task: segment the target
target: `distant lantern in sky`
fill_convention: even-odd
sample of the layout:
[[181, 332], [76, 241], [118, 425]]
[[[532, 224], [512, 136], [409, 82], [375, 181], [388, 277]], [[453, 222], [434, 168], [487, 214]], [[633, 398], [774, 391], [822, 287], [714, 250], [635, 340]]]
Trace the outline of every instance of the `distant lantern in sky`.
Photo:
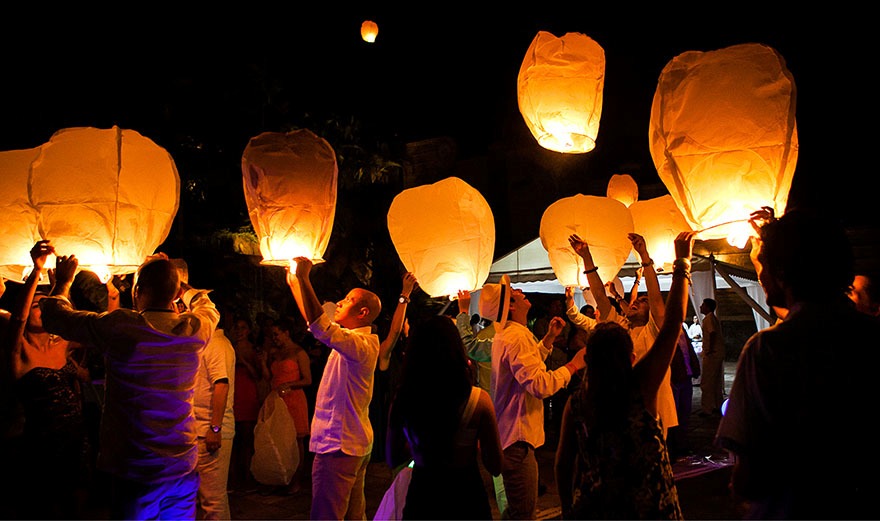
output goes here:
[[316, 263], [323, 262], [323, 255], [328, 245], [334, 222], [337, 194], [338, 169], [335, 152], [328, 142], [307, 129], [299, 129], [287, 133], [265, 132], [251, 138], [244, 151], [241, 164], [245, 198], [252, 224], [259, 241], [263, 265], [289, 266], [293, 257], [306, 256]]
[[527, 51], [518, 74], [517, 91], [519, 109], [531, 133], [542, 147], [553, 151], [565, 153], [585, 153], [594, 149], [602, 110], [605, 67], [605, 56], [603, 48], [587, 35], [579, 33], [568, 33], [560, 38], [546, 31], [539, 31]]
[[655, 270], [659, 272], [671, 272], [672, 264], [675, 259], [674, 240], [680, 232], [692, 229], [669, 194], [648, 200], [637, 201], [628, 207], [632, 215], [634, 231], [645, 239], [646, 246], [654, 265]]
[[606, 193], [607, 197], [618, 200], [628, 207], [638, 200], [638, 186], [634, 179], [629, 174], [613, 174], [608, 183]]
[[569, 236], [574, 233], [578, 235], [589, 244], [593, 260], [604, 283], [615, 278], [632, 250], [632, 244], [627, 235], [634, 230], [632, 216], [626, 206], [618, 200], [605, 197], [578, 194], [574, 196], [561, 199], [550, 205], [545, 211], [541, 219], [539, 232], [542, 244], [548, 254], [551, 266], [560, 284], [564, 286], [588, 287], [587, 276], [583, 274], [584, 268], [583, 260], [573, 250], [568, 240]]
[[378, 25], [374, 22], [370, 20], [365, 20], [361, 26], [361, 33], [362, 39], [366, 42], [371, 43], [375, 42], [375, 40], [378, 34]]
[[0, 238], [0, 274], [4, 279], [16, 282], [23, 282], [33, 265], [29, 251], [40, 238], [38, 227], [38, 213], [30, 203], [28, 193], [28, 179], [31, 165], [40, 152], [38, 148], [0, 152]]
[[432, 297], [453, 297], [461, 290], [475, 291], [481, 288], [487, 279], [493, 261], [495, 242], [495, 226], [492, 211], [484, 197], [475, 189], [459, 178], [450, 177], [432, 184], [419, 186], [402, 191], [392, 200], [387, 217], [390, 237], [405, 268], [416, 276], [420, 288]]
[[77, 255], [80, 268], [95, 272], [103, 282], [111, 276], [133, 273], [166, 239], [179, 206], [180, 180], [175, 163], [167, 151], [136, 131], [114, 127], [107, 129], [81, 127], [58, 130], [40, 149], [40, 153], [32, 164], [28, 184], [31, 203], [38, 213], [40, 237], [51, 240], [59, 255]]
[[660, 177], [694, 231], [709, 228], [697, 237], [702, 240], [725, 238], [733, 245], [743, 248], [753, 231], [746, 221], [752, 212], [766, 206], [773, 208], [777, 216], [784, 212], [798, 156], [798, 142], [795, 116], [796, 96], [795, 82], [781, 55], [771, 47], [755, 43], [746, 43], [708, 52], [688, 51], [673, 58], [661, 72], [653, 100], [649, 129], [651, 154]]

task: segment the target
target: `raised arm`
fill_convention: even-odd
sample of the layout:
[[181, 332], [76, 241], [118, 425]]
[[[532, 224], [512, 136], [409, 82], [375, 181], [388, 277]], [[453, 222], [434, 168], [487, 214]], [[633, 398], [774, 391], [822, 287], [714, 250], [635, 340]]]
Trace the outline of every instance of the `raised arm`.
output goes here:
[[604, 284], [601, 278], [598, 274], [598, 268], [594, 262], [587, 242], [582, 239], [576, 234], [571, 234], [568, 241], [574, 250], [583, 260], [588, 283], [592, 294], [597, 304], [597, 309], [599, 316], [604, 318], [608, 316], [612, 307], [608, 297], [606, 294]]
[[406, 315], [407, 305], [410, 301], [410, 297], [413, 290], [418, 287], [418, 283], [413, 273], [408, 272], [403, 275], [402, 288], [398, 303], [393, 316], [388, 334], [385, 339], [381, 342], [380, 347], [378, 363], [379, 371], [386, 371], [390, 365], [391, 356], [400, 334], [403, 328]]
[[470, 323], [470, 317], [469, 310], [471, 299], [469, 290], [459, 290], [458, 295], [458, 299], [459, 314], [455, 317], [456, 325], [465, 347], [467, 356], [471, 359], [478, 362], [491, 362], [491, 348], [493, 340], [492, 338], [481, 339], [476, 336]]
[[649, 255], [644, 238], [640, 235], [635, 233], [630, 233], [628, 236], [640, 258], [644, 278], [647, 290], [650, 318], [658, 325], [663, 322], [664, 318], [665, 307], [656, 271], [654, 267], [654, 262]]
[[642, 390], [646, 405], [654, 415], [657, 411], [656, 397], [660, 386], [672, 360], [677, 345], [678, 337], [682, 332], [682, 323], [685, 317], [690, 279], [691, 256], [694, 232], [686, 231], [679, 234], [675, 240], [676, 259], [673, 264], [673, 273], [671, 286], [667, 298], [664, 319], [653, 345], [647, 354], [636, 366], [642, 378]]
[[4, 342], [4, 350], [10, 352], [13, 362], [13, 366], [17, 371], [19, 359], [21, 355], [21, 343], [40, 276], [49, 254], [54, 253], [54, 249], [49, 240], [41, 240], [36, 242], [30, 251], [30, 255], [34, 265], [33, 269], [26, 279], [14, 306], [11, 312], [10, 322]]
[[565, 296], [566, 314], [573, 325], [588, 332], [592, 330], [595, 326], [597, 322], [594, 318], [589, 317], [581, 313], [577, 307], [574, 300], [574, 288], [567, 286], [565, 289]]
[[312, 267], [312, 260], [306, 257], [302, 256], [295, 258], [296, 266], [295, 272], [288, 271], [287, 276], [287, 282], [307, 323], [310, 324], [319, 318], [324, 311], [316, 295], [310, 280], [310, 271]]

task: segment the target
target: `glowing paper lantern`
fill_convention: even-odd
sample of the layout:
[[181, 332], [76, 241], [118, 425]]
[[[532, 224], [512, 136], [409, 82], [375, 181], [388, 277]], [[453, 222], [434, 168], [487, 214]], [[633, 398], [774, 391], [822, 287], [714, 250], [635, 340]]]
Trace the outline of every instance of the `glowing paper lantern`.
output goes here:
[[607, 197], [618, 200], [628, 207], [638, 200], [638, 188], [637, 184], [633, 178], [626, 174], [614, 174], [610, 179], [608, 184], [606, 193]]
[[617, 200], [606, 197], [578, 195], [561, 199], [550, 205], [545, 211], [541, 220], [539, 232], [542, 244], [548, 254], [551, 266], [560, 284], [564, 286], [588, 287], [587, 276], [582, 273], [584, 269], [583, 261], [573, 250], [568, 240], [571, 234], [576, 233], [589, 244], [593, 260], [598, 269], [598, 273], [604, 282], [612, 280], [618, 273], [624, 264], [632, 249], [632, 244], [627, 235], [634, 230], [632, 217], [626, 206]]
[[369, 20], [365, 20], [361, 26], [361, 33], [362, 39], [366, 42], [371, 43], [375, 42], [375, 40], [378, 34], [378, 25], [374, 22]]
[[31, 165], [40, 152], [39, 148], [0, 152], [0, 238], [0, 275], [5, 279], [16, 282], [22, 282], [34, 265], [29, 252], [35, 243], [40, 239], [38, 227], [38, 213], [30, 203], [28, 195], [28, 178]]
[[670, 195], [665, 195], [660, 197], [633, 203], [629, 208], [632, 218], [635, 232], [644, 238], [649, 255], [654, 262], [654, 269], [659, 272], [672, 272], [672, 263], [675, 259], [674, 240], [680, 232], [692, 229]]
[[769, 205], [779, 216], [784, 212], [798, 156], [798, 142], [795, 116], [796, 94], [795, 83], [781, 56], [772, 48], [762, 44], [748, 43], [708, 52], [688, 51], [672, 59], [661, 72], [653, 100], [649, 129], [651, 154], [660, 177], [687, 220], [695, 230], [714, 227], [699, 234], [702, 240], [724, 238], [742, 248], [753, 231], [745, 221], [753, 211]]
[[420, 186], [404, 190], [393, 199], [387, 215], [389, 233], [398, 254], [406, 269], [415, 275], [422, 290], [432, 297], [455, 296], [459, 290], [473, 291], [482, 287], [488, 277], [494, 256], [495, 236], [494, 218], [490, 206], [478, 191], [459, 178], [449, 177], [433, 184]]
[[519, 109], [530, 131], [541, 146], [550, 150], [566, 153], [585, 153], [595, 148], [602, 108], [605, 65], [604, 49], [588, 36], [580, 33], [568, 33], [559, 38], [548, 32], [539, 31], [527, 51], [518, 74], [517, 89]]
[[259, 241], [263, 265], [288, 266], [294, 257], [306, 256], [316, 263], [324, 262], [323, 255], [328, 245], [335, 214], [338, 170], [335, 152], [328, 142], [306, 128], [285, 133], [267, 132], [251, 138], [242, 155], [242, 171], [245, 198], [252, 224]]
[[110, 276], [134, 273], [147, 256], [153, 254], [167, 237], [179, 206], [180, 180], [175, 163], [166, 150], [136, 131], [114, 127], [107, 129], [84, 127], [63, 129], [57, 132], [40, 149], [40, 153], [32, 165], [28, 185], [32, 204], [39, 214], [39, 236], [51, 240], [60, 255], [75, 254], [79, 261], [80, 268], [94, 272], [104, 281]]

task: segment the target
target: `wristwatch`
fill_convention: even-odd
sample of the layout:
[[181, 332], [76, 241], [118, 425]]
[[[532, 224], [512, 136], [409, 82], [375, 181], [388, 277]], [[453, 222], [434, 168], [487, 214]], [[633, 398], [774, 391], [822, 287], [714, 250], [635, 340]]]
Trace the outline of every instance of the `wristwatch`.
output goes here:
[[410, 298], [406, 296], [402, 295], [400, 295], [398, 301], [398, 302], [402, 304], [411, 302], [410, 301]]
[[221, 430], [222, 425], [210, 425], [210, 428], [213, 433], [219, 433]]

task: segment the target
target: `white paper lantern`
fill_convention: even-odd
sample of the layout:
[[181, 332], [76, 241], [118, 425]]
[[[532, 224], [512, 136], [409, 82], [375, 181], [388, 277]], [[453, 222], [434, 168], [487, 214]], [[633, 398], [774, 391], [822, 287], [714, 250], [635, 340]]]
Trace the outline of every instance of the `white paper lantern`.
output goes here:
[[51, 240], [59, 255], [76, 255], [81, 269], [93, 271], [104, 281], [108, 276], [133, 273], [166, 239], [179, 206], [180, 180], [174, 161], [166, 150], [136, 131], [114, 127], [107, 129], [83, 127], [63, 129], [55, 133], [48, 142], [40, 147], [40, 153], [32, 165], [28, 186], [32, 204], [38, 213], [40, 237]]
[[579, 33], [567, 33], [561, 38], [545, 31], [539, 31], [525, 54], [517, 79], [517, 93], [519, 109], [531, 133], [542, 147], [553, 151], [567, 153], [585, 153], [594, 149], [602, 111], [605, 65], [605, 56], [603, 48], [589, 36]]
[[618, 200], [605, 197], [578, 194], [574, 196], [561, 199], [550, 205], [545, 211], [542, 217], [539, 231], [542, 244], [547, 252], [551, 266], [560, 284], [564, 286], [588, 287], [587, 276], [582, 273], [584, 269], [583, 261], [573, 250], [568, 239], [571, 234], [576, 234], [588, 243], [593, 260], [598, 269], [598, 273], [604, 283], [613, 280], [623, 266], [632, 249], [632, 244], [627, 235], [634, 230], [632, 217], [626, 206]]
[[245, 198], [251, 221], [259, 241], [263, 264], [269, 265], [288, 266], [294, 257], [306, 256], [316, 263], [324, 262], [323, 255], [329, 243], [335, 216], [338, 170], [335, 152], [328, 142], [306, 128], [286, 133], [266, 132], [250, 139], [242, 157], [242, 171]]
[[474, 291], [481, 288], [487, 279], [493, 261], [495, 241], [494, 219], [490, 206], [478, 191], [459, 178], [450, 177], [434, 183], [404, 190], [393, 199], [387, 215], [389, 234], [404, 267], [416, 276], [420, 288], [432, 297], [453, 297], [461, 290]]
[[638, 186], [634, 179], [629, 174], [614, 174], [610, 179], [608, 184], [606, 193], [607, 197], [618, 200], [626, 206], [629, 207], [638, 200]]
[[773, 208], [777, 216], [784, 212], [798, 156], [798, 142], [795, 116], [796, 92], [794, 80], [782, 57], [770, 46], [749, 42], [709, 52], [688, 51], [673, 58], [661, 72], [653, 101], [649, 128], [651, 154], [660, 177], [694, 231], [709, 228], [698, 237], [703, 240], [725, 238], [733, 244], [744, 246], [752, 230], [746, 221], [752, 212], [766, 206]]
[[31, 165], [40, 152], [39, 148], [0, 152], [0, 238], [0, 277], [15, 282], [23, 282], [33, 265], [29, 251], [40, 238], [38, 226], [38, 213], [30, 203], [28, 195], [28, 179]]
[[629, 207], [632, 217], [635, 232], [644, 238], [649, 255], [654, 262], [654, 269], [658, 272], [671, 272], [675, 255], [674, 240], [680, 232], [692, 229], [670, 195], [665, 195], [657, 198], [635, 202]]

